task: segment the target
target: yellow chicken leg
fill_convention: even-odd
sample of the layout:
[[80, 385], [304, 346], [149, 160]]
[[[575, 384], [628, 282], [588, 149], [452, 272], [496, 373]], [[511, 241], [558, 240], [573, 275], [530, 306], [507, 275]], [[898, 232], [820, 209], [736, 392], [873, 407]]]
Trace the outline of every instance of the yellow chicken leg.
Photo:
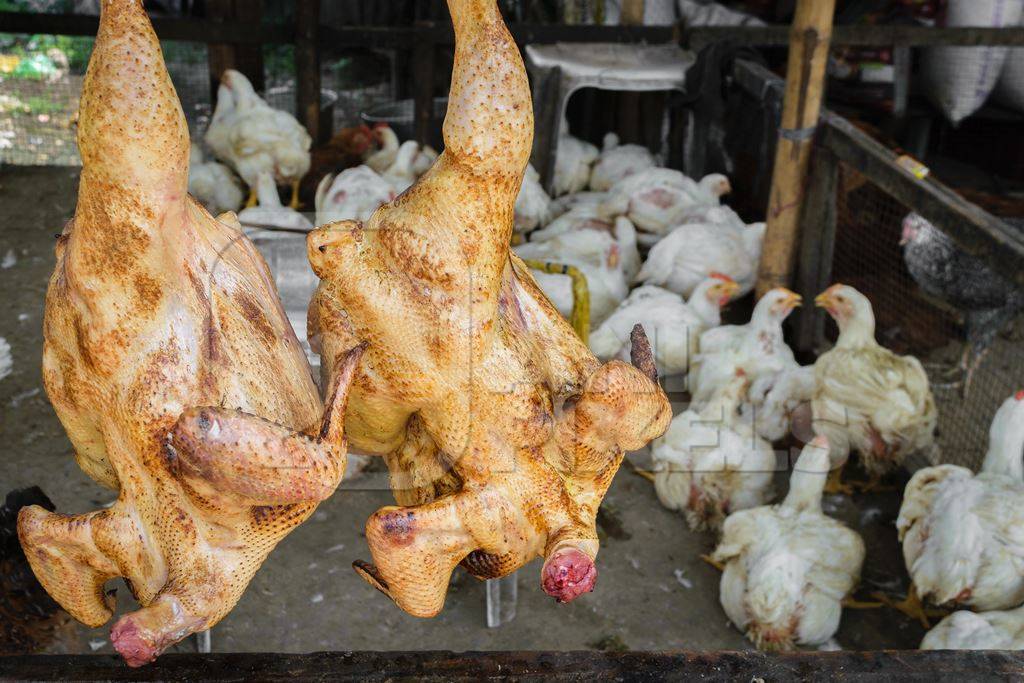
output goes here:
[[295, 180], [290, 183], [292, 191], [289, 207], [296, 211], [303, 207], [299, 197], [300, 180]]
[[245, 208], [252, 208], [258, 206], [258, 201], [257, 192], [255, 187], [251, 187], [250, 192], [245, 205]]
[[852, 496], [854, 492], [854, 488], [851, 484], [842, 482], [843, 465], [830, 471], [827, 478], [824, 493], [832, 495], [837, 494]]
[[948, 615], [949, 611], [933, 608], [927, 608], [922, 602], [913, 583], [908, 587], [907, 595], [903, 600], [897, 601], [880, 592], [874, 592], [871, 596], [881, 601], [886, 605], [901, 612], [911, 618], [919, 621], [923, 628], [928, 629], [932, 628], [928, 617], [935, 617], [940, 618]]
[[551, 274], [567, 275], [572, 279], [573, 306], [570, 323], [583, 343], [588, 344], [590, 325], [590, 301], [589, 290], [586, 278], [575, 266], [532, 260], [524, 260], [525, 264], [532, 269]]
[[722, 573], [725, 569], [725, 565], [717, 560], [710, 554], [701, 554], [700, 559], [707, 563]]

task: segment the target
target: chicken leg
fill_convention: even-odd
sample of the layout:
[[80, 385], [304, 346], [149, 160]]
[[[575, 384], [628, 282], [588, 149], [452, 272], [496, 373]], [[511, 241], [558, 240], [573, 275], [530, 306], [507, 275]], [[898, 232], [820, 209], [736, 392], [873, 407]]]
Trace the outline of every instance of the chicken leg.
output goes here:
[[83, 163], [76, 214], [56, 243], [57, 264], [46, 297], [42, 379], [85, 473], [119, 493], [108, 510], [68, 516], [31, 506], [19, 511], [18, 534], [28, 560], [44, 588], [74, 617], [94, 628], [111, 618], [115, 600], [103, 590], [105, 581], [123, 576], [143, 608], [119, 618], [110, 633], [113, 645], [133, 667], [151, 661], [165, 648], [195, 632], [212, 627], [231, 610], [270, 550], [336, 488], [344, 470], [346, 449], [342, 423], [348, 392], [364, 347], [339, 349], [327, 410], [323, 408], [303, 352], [286, 318], [267, 266], [230, 214], [215, 220], [187, 195], [188, 130], [153, 31], [139, 0], [103, 0], [99, 31], [83, 88], [79, 142]]

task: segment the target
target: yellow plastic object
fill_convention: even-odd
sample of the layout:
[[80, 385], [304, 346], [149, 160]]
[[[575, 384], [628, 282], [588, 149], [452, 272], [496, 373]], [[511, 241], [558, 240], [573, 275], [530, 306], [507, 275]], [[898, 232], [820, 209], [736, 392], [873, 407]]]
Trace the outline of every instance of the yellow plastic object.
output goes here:
[[532, 260], [524, 260], [525, 264], [531, 269], [551, 274], [567, 275], [572, 279], [573, 306], [570, 323], [583, 343], [589, 345], [590, 313], [590, 301], [589, 290], [586, 278], [580, 270], [573, 266], [562, 264]]

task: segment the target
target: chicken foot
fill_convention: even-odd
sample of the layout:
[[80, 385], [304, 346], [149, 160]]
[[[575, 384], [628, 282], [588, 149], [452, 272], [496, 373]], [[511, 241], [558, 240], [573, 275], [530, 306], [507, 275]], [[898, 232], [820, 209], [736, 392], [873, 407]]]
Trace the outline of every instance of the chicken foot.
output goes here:
[[[209, 628], [221, 615], [207, 612], [218, 589], [216, 575], [209, 576], [210, 586], [197, 578], [215, 571], [212, 558], [192, 558], [180, 567], [148, 542], [122, 500], [108, 510], [71, 516], [51, 513], [38, 506], [28, 506], [19, 513], [19, 536], [34, 572], [46, 590], [79, 621], [96, 628], [111, 618], [115, 601], [102, 590], [106, 581], [124, 576], [144, 607], [121, 618], [111, 630], [111, 642], [132, 667], [148, 663], [167, 647], [193, 633]], [[339, 364], [340, 369], [318, 433], [314, 436], [293, 432], [263, 419], [235, 410], [204, 408], [187, 410], [171, 431], [166, 455], [169, 473], [204, 500], [216, 503], [218, 514], [244, 514], [252, 508], [318, 503], [333, 493], [346, 467], [342, 422], [350, 381], [364, 349], [356, 346]], [[163, 565], [167, 582], [152, 599], [140, 592], [151, 581], [139, 567], [151, 569], [154, 564]], [[193, 509], [198, 518], [204, 517], [200, 507]]]
[[897, 600], [879, 591], [872, 593], [872, 597], [880, 601], [886, 606], [890, 607], [919, 622], [925, 630], [931, 629], [930, 618], [941, 618], [949, 615], [949, 610], [937, 608], [930, 608], [924, 605], [918, 594], [915, 584], [912, 582], [908, 588], [907, 595], [901, 600]]

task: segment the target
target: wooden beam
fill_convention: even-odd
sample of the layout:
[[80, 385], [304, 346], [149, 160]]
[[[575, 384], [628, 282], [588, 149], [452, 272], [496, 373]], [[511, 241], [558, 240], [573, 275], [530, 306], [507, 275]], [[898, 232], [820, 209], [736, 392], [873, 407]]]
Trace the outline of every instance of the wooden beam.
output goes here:
[[790, 286], [795, 262], [808, 165], [824, 94], [825, 70], [829, 54], [835, 0], [799, 0], [792, 28], [783, 111], [767, 214], [767, 230], [764, 241], [757, 286], [758, 297], [777, 286]]
[[[964, 27], [956, 28], [936, 28], [920, 26], [886, 25], [844, 25], [834, 27], [831, 43], [835, 46], [872, 46], [877, 47], [906, 46], [915, 47], [940, 45], [945, 46], [1024, 46], [1024, 27], [1001, 28]], [[711, 43], [726, 41], [741, 45], [768, 46], [784, 46], [789, 44], [789, 29], [785, 26], [751, 26], [745, 27], [701, 26], [681, 30], [681, 40], [683, 44], [696, 51]]]
[[949, 236], [966, 252], [984, 259], [997, 271], [1010, 280], [1024, 286], [1024, 236], [1003, 221], [965, 199], [938, 180], [931, 177], [921, 180], [899, 165], [895, 153], [839, 116], [825, 111], [819, 144], [830, 150], [841, 161], [848, 164], [885, 192], [904, 205], [912, 208]]
[[869, 679], [873, 680], [918, 681], [942, 680], [999, 681], [1024, 677], [1024, 653], [1015, 651], [924, 651], [763, 653], [751, 650], [711, 652], [601, 652], [597, 651], [461, 652], [414, 651], [382, 652], [325, 652], [306, 654], [264, 653], [163, 654], [156, 662], [131, 670], [115, 655], [26, 655], [0, 657], [0, 680], [70, 681], [133, 680], [141, 681], [233, 681], [248, 679], [288, 682], [332, 680], [401, 681], [465, 681], [517, 679], [571, 681], [610, 680], [705, 680], [709, 681]]
[[837, 223], [837, 192], [839, 177], [839, 162], [833, 153], [823, 148], [815, 148], [811, 158], [808, 187], [801, 217], [801, 235], [799, 269], [797, 276], [796, 291], [803, 296], [806, 305], [801, 308], [796, 319], [795, 348], [802, 353], [812, 352], [823, 336], [824, 326], [824, 311], [811, 304], [815, 296], [820, 293], [830, 284], [834, 259], [834, 251]]
[[297, 118], [306, 128], [312, 138], [316, 142], [320, 141], [321, 86], [318, 37], [320, 0], [296, 0], [296, 36], [295, 57], [296, 79], [296, 106]]
[[[294, 27], [246, 22], [221, 23], [217, 21], [187, 18], [152, 17], [152, 23], [160, 40], [174, 40], [205, 43], [228, 43], [254, 45], [264, 43], [292, 43], [294, 39]], [[99, 18], [95, 16], [60, 14], [44, 14], [13, 12], [0, 12], [0, 33], [14, 33], [95, 36], [99, 26]]]

